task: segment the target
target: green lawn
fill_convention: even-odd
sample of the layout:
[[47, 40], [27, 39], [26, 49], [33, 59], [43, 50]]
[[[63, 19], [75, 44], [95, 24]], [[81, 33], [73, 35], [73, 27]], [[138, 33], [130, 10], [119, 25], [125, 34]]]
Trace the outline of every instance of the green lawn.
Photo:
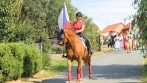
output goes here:
[[147, 58], [145, 58], [144, 61], [144, 66], [142, 78], [143, 83], [147, 83]]

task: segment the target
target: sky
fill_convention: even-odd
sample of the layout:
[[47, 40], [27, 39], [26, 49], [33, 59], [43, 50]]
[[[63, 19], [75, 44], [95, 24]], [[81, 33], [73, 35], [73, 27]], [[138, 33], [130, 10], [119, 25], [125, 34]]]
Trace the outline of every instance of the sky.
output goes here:
[[127, 24], [131, 19], [129, 19], [125, 21], [123, 20], [129, 17], [130, 16], [134, 15], [136, 12], [136, 11], [132, 5], [133, 0], [72, 0], [72, 5], [78, 9], [78, 11], [79, 11], [86, 15], [87, 16], [92, 18], [94, 23], [98, 26], [100, 30], [102, 30], [107, 26], [112, 24], [119, 23]]

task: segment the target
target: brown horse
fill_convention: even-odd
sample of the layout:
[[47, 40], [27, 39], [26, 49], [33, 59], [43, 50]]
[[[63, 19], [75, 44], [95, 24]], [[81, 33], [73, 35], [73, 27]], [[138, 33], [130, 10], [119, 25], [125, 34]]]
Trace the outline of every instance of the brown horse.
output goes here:
[[76, 81], [77, 83], [81, 80], [79, 79], [83, 79], [82, 65], [82, 61], [84, 61], [85, 65], [88, 66], [89, 70], [89, 78], [93, 77], [92, 76], [92, 72], [91, 61], [91, 56], [89, 52], [84, 46], [81, 40], [72, 30], [68, 29], [63, 29], [65, 30], [60, 30], [62, 31], [58, 32], [58, 44], [62, 46], [62, 45], [66, 45], [67, 49], [67, 57], [68, 61], [67, 59], [68, 69], [67, 67], [68, 75], [68, 79], [69, 83], [70, 83], [71, 79], [72, 79], [71, 76], [71, 68], [73, 60], [76, 60], [78, 63], [77, 72], [77, 76]]

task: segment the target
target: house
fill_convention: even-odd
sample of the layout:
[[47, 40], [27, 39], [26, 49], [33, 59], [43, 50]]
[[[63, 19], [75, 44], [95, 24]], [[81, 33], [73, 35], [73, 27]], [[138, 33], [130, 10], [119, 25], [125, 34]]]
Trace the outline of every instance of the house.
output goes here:
[[130, 21], [129, 23], [125, 25], [121, 32], [122, 34], [127, 35], [129, 31], [130, 27]]
[[127, 33], [125, 32], [129, 31], [129, 24], [125, 25], [121, 23], [117, 23], [115, 24], [109, 25], [105, 28], [103, 28], [105, 29], [101, 31], [101, 35], [107, 36], [110, 35], [108, 34], [112, 32], [119, 33]]

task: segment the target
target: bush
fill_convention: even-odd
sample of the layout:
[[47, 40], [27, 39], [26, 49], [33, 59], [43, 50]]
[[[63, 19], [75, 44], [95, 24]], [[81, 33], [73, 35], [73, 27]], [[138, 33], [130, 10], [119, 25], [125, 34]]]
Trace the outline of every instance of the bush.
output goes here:
[[10, 49], [15, 61], [14, 62], [15, 66], [14, 67], [15, 71], [14, 69], [14, 74], [13, 78], [15, 79], [20, 78], [23, 72], [23, 60], [25, 51], [22, 49], [24, 49], [24, 45], [21, 43], [9, 43], [8, 46]]
[[4, 82], [1, 80], [3, 79], [2, 70], [0, 70], [0, 83]]
[[24, 68], [23, 76], [28, 77], [29, 75], [29, 77], [36, 73], [37, 72], [42, 69], [42, 55], [41, 57], [40, 52], [38, 48], [37, 49], [35, 45], [26, 45], [25, 50], [24, 63], [23, 70]]
[[15, 70], [14, 66], [15, 68], [15, 63], [16, 63], [11, 51], [11, 50], [8, 45], [4, 44], [1, 44], [0, 47], [0, 58], [1, 56], [0, 61], [0, 67], [1, 69], [0, 70], [4, 71], [2, 72], [3, 76], [3, 80], [9, 80], [13, 79], [14, 75], [15, 71], [14, 73]]
[[47, 54], [43, 53], [45, 54], [42, 54], [42, 58], [43, 68], [45, 69], [46, 66], [50, 66], [51, 65], [50, 61], [51, 59], [50, 55], [46, 53]]
[[23, 43], [10, 43], [6, 44], [2, 43], [0, 45], [0, 78], [1, 82], [8, 80], [11, 80], [19, 78], [23, 75], [26, 76], [31, 76], [38, 71], [42, 69], [42, 56], [41, 56], [38, 48], [34, 45], [27, 45]]
[[[51, 49], [52, 53], [55, 54], [61, 54], [62, 52], [63, 51], [59, 48], [58, 47], [56, 44], [54, 44]], [[64, 49], [65, 51], [65, 48]]]

